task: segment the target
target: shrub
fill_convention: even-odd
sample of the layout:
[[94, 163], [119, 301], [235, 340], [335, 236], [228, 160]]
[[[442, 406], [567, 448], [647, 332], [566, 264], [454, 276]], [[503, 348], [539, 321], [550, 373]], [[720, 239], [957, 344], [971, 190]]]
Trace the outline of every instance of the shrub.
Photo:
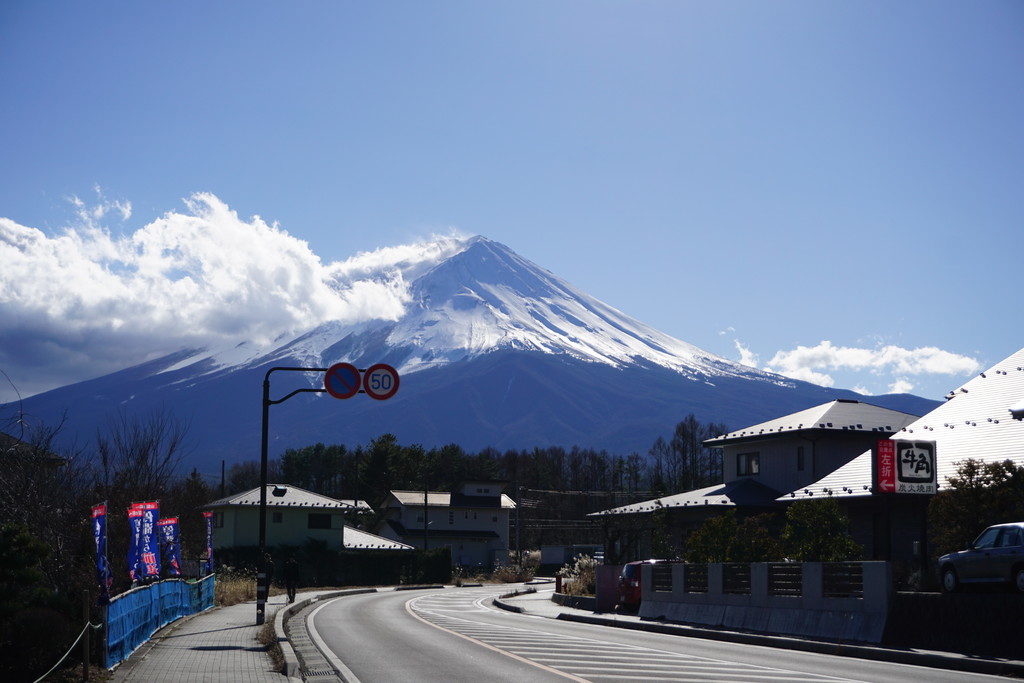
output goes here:
[[530, 568], [518, 565], [503, 565], [495, 568], [492, 574], [493, 580], [504, 583], [509, 583], [524, 582], [532, 580], [534, 576], [533, 572]]
[[864, 550], [848, 535], [848, 519], [840, 512], [837, 501], [832, 497], [818, 500], [799, 501], [791, 504], [786, 513], [787, 522], [781, 536], [788, 557], [800, 561], [840, 562], [860, 559]]
[[593, 557], [582, 555], [577, 557], [573, 563], [567, 564], [560, 570], [560, 574], [563, 578], [563, 592], [568, 595], [585, 596], [591, 596], [596, 594], [596, 569], [599, 563]]

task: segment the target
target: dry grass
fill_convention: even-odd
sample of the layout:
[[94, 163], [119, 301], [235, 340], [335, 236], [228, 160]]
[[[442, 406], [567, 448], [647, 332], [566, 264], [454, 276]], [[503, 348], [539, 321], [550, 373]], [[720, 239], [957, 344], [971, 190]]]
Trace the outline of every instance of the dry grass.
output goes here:
[[[244, 602], [256, 601], [256, 574], [251, 571], [242, 571], [226, 568], [217, 572], [214, 601], [215, 606], [228, 606]], [[285, 589], [271, 585], [269, 593], [269, 597], [281, 595], [286, 593]]]
[[497, 567], [492, 574], [493, 580], [504, 583], [510, 583], [527, 582], [534, 578], [533, 568], [516, 565], [506, 565]]
[[565, 565], [560, 571], [563, 578], [563, 593], [576, 596], [592, 596], [596, 594], [596, 573], [597, 561], [585, 554], [576, 558], [573, 563]]
[[265, 647], [267, 653], [271, 659], [275, 670], [281, 672], [284, 668], [285, 661], [283, 653], [279, 643], [278, 637], [274, 629], [274, 618], [268, 618], [262, 627], [257, 637], [258, 642]]
[[227, 606], [255, 600], [256, 596], [256, 581], [255, 576], [247, 573], [226, 571], [218, 573], [216, 580], [214, 601], [217, 606]]

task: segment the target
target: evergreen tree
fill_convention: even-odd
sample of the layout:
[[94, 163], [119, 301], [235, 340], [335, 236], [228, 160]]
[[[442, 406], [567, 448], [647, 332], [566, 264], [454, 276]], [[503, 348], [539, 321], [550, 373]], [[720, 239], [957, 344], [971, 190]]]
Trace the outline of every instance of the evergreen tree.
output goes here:
[[849, 535], [847, 518], [840, 512], [837, 501], [832, 497], [813, 500], [799, 501], [790, 505], [786, 512], [786, 524], [782, 533], [783, 545], [788, 557], [800, 561], [838, 562], [859, 559], [862, 555], [863, 550]]

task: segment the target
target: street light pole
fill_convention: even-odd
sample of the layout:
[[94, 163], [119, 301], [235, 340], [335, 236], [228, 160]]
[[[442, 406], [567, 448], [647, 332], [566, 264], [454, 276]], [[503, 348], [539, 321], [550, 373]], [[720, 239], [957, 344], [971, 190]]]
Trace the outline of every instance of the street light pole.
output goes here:
[[270, 375], [276, 371], [326, 372], [328, 368], [282, 367], [274, 367], [267, 371], [263, 384], [260, 484], [259, 524], [258, 528], [259, 564], [257, 576], [256, 625], [262, 625], [265, 621], [266, 604], [269, 593], [269, 583], [267, 573], [266, 550], [266, 524], [268, 457], [269, 409], [271, 405], [282, 403], [298, 393], [323, 393], [327, 389], [297, 389], [277, 401], [270, 400]]

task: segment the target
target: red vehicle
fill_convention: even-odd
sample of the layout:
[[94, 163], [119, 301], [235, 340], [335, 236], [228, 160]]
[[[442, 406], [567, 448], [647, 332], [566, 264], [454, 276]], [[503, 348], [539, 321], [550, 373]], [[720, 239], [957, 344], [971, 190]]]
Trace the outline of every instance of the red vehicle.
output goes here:
[[650, 565], [668, 562], [670, 560], [658, 559], [650, 559], [639, 561], [630, 562], [624, 565], [619, 577], [618, 588], [618, 598], [616, 609], [627, 611], [636, 611], [641, 603], [642, 593], [642, 566], [646, 564]]

